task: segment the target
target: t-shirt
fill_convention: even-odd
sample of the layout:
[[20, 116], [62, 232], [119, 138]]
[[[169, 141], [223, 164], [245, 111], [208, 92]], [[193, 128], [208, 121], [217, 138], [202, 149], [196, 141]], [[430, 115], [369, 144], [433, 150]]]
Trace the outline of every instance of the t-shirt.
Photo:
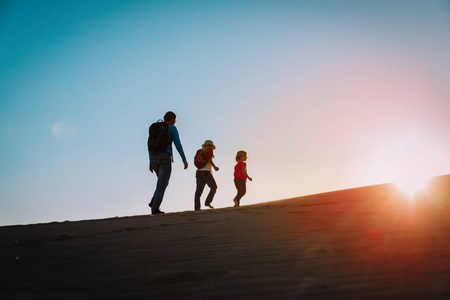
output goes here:
[[238, 177], [240, 178], [247, 179], [247, 178], [244, 174], [242, 170], [244, 166], [245, 170], [246, 170], [246, 163], [243, 161], [239, 162], [235, 165], [234, 177]]
[[[213, 155], [213, 148], [209, 147], [204, 151], [207, 160], [212, 159]], [[203, 168], [197, 169], [200, 171], [212, 171], [212, 166], [208, 161], [207, 163]]]

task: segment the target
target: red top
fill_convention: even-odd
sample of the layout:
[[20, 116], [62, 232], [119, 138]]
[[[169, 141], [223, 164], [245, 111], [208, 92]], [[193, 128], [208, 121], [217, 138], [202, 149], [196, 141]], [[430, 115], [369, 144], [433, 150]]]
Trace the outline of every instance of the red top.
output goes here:
[[235, 177], [244, 178], [242, 179], [247, 179], [242, 170], [244, 166], [245, 170], [246, 168], [246, 163], [242, 161], [236, 164], [234, 168], [235, 169], [234, 176]]
[[[197, 160], [200, 165], [201, 165], [206, 162], [206, 164], [202, 167], [201, 168], [197, 167], [200, 171], [212, 171], [212, 165], [208, 161], [214, 157], [213, 152], [213, 148], [209, 147], [205, 148], [207, 149], [201, 149], [197, 150], [200, 151], [200, 154], [197, 159], [197, 153], [194, 159], [195, 160]], [[196, 161], [194, 161], [194, 163], [197, 166]]]
[[209, 159], [210, 159], [214, 157], [213, 152], [213, 148], [209, 147], [208, 148], [204, 150], [205, 155], [206, 153], [206, 158]]

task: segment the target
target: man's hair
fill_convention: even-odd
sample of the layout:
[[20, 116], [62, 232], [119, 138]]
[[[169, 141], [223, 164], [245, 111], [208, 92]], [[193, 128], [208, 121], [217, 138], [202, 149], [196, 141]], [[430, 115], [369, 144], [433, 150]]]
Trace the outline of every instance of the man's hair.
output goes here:
[[242, 151], [238, 151], [236, 155], [236, 162], [239, 162], [241, 157], [246, 156], [247, 156], [247, 153], [245, 151], [241, 150]]
[[164, 121], [166, 121], [167, 122], [177, 118], [176, 114], [174, 112], [170, 111], [168, 111], [164, 116]]

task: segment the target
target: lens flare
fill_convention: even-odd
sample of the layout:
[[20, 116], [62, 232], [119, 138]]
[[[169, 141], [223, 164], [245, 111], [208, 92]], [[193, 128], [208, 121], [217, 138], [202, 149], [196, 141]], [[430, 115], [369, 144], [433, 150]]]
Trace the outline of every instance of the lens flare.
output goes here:
[[373, 153], [368, 173], [371, 180], [375, 182], [394, 183], [401, 192], [404, 193], [412, 200], [420, 193], [425, 190], [430, 179], [432, 177], [442, 173], [440, 169], [440, 161], [445, 161], [438, 146], [424, 134], [420, 132], [412, 131], [411, 132], [385, 141], [378, 150]]
[[425, 190], [430, 180], [430, 177], [418, 174], [410, 174], [412, 175], [402, 177], [402, 178], [395, 181], [395, 184], [399, 190], [407, 195], [409, 199], [414, 199], [417, 195]]

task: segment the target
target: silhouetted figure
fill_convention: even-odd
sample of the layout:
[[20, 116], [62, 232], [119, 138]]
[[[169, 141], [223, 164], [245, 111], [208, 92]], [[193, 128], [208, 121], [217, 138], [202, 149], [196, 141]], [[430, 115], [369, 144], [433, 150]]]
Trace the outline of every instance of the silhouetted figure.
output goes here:
[[234, 207], [236, 207], [240, 206], [240, 200], [246, 193], [246, 183], [247, 177], [252, 182], [252, 178], [248, 175], [246, 166], [247, 154], [246, 152], [241, 150], [237, 152], [236, 156], [236, 160], [237, 164], [235, 165], [234, 172], [234, 182], [237, 190], [237, 194], [233, 200], [235, 204]]
[[158, 214], [163, 213], [160, 208], [166, 188], [168, 185], [171, 174], [173, 157], [172, 148], [172, 142], [174, 143], [177, 150], [181, 157], [184, 164], [184, 169], [188, 169], [188, 165], [179, 136], [178, 131], [174, 124], [176, 123], [176, 114], [168, 110], [164, 117], [164, 122], [158, 122], [151, 125], [149, 129], [148, 149], [150, 164], [149, 169], [151, 173], [155, 172], [157, 176], [157, 184], [151, 201], [149, 205], [153, 214]]
[[194, 159], [194, 163], [197, 167], [196, 176], [196, 189], [194, 201], [194, 210], [200, 210], [201, 206], [200, 202], [200, 198], [203, 192], [205, 185], [208, 185], [210, 189], [205, 202], [205, 206], [212, 208], [214, 208], [211, 204], [217, 189], [217, 185], [214, 178], [212, 174], [212, 167], [216, 172], [220, 169], [213, 163], [213, 151], [217, 148], [211, 140], [206, 140], [202, 146], [197, 152]]

